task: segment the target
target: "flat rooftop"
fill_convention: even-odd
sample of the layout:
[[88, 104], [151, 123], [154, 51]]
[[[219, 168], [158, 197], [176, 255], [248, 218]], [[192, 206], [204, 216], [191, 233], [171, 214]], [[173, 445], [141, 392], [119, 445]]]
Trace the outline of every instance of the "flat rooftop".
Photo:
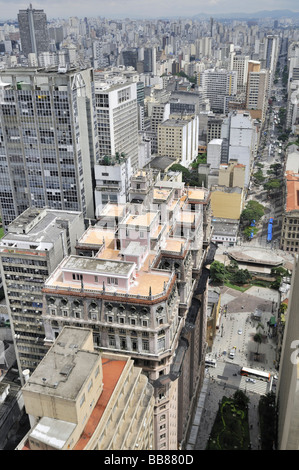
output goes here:
[[[165, 289], [173, 278], [173, 274], [157, 270], [150, 270], [149, 267], [153, 259], [153, 255], [149, 255], [146, 259], [141, 269], [134, 273], [134, 277], [132, 277], [128, 289], [122, 289], [118, 286], [105, 286], [105, 293], [102, 285], [94, 283], [90, 284], [85, 283], [83, 288], [86, 293], [92, 292], [93, 294], [104, 295], [108, 294], [126, 296], [126, 295], [140, 297], [138, 296], [148, 297], [151, 289], [151, 296], [161, 296], [165, 294]], [[79, 257], [71, 256], [71, 260], [67, 259], [63, 262], [67, 265], [69, 271], [74, 272], [87, 272], [100, 273], [118, 276], [129, 276], [129, 271], [136, 267], [135, 263], [118, 261], [119, 260], [104, 259], [85, 257], [77, 256]], [[54, 289], [54, 293], [60, 291], [67, 291], [67, 293], [76, 292], [81, 288], [80, 282], [68, 281], [63, 277], [64, 263], [55, 270], [45, 283], [45, 292]], [[98, 267], [98, 271], [92, 271], [92, 268]], [[102, 271], [105, 266], [108, 271]]]
[[113, 274], [128, 277], [133, 269], [134, 267], [134, 263], [130, 262], [97, 258], [78, 256], [73, 255], [68, 258], [63, 266], [63, 271], [80, 272], [87, 272], [106, 274]]
[[134, 226], [149, 227], [157, 216], [158, 212], [149, 212], [145, 214], [134, 215], [130, 214], [121, 224], [130, 225]]
[[32, 374], [29, 378], [28, 382], [23, 387], [24, 391], [39, 393], [43, 395], [46, 394], [50, 396], [61, 397], [68, 400], [76, 400], [83, 386], [86, 382], [86, 378], [91, 372], [99, 360], [99, 354], [95, 352], [86, 350], [80, 349], [90, 334], [90, 329], [73, 328], [66, 331], [71, 331], [71, 335], [64, 334], [60, 336], [51, 349], [44, 357]]
[[192, 188], [188, 187], [187, 190], [187, 195], [189, 200], [194, 201], [205, 201], [208, 193], [207, 190], [200, 188]]
[[287, 213], [288, 212], [295, 210], [299, 210], [299, 175], [289, 174], [287, 176], [286, 187], [287, 185], [286, 207], [285, 209]]

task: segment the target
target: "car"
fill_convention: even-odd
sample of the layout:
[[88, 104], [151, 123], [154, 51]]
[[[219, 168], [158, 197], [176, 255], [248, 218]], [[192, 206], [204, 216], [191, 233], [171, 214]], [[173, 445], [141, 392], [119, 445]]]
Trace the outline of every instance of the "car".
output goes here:
[[255, 380], [251, 378], [247, 378], [246, 380], [246, 382], [255, 383], [257, 382]]
[[242, 333], [242, 329], [239, 329], [238, 332], [239, 335], [243, 334]]

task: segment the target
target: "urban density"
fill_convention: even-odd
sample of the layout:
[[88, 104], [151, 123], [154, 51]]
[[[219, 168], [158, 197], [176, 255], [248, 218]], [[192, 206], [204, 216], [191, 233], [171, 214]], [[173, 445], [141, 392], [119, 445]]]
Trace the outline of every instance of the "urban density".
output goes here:
[[[170, 463], [191, 464], [198, 450], [299, 450], [299, 367], [298, 362], [299, 328], [298, 309], [299, 281], [299, 11], [277, 10], [246, 14], [195, 14], [184, 17], [171, 10], [168, 18], [153, 9], [151, 18], [131, 18], [112, 19], [95, 4], [93, 16], [50, 17], [46, 9], [31, 4], [0, 21], [0, 450], [111, 450], [108, 463], [138, 465], [138, 450], [160, 458], [178, 454], [183, 458]], [[127, 451], [126, 461], [116, 451]]]

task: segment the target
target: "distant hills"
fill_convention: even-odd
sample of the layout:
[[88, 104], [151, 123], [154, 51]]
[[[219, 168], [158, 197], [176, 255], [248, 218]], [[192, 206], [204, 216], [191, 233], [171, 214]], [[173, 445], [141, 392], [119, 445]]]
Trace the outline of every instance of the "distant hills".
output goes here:
[[211, 17], [221, 19], [219, 18], [230, 19], [261, 19], [270, 18], [274, 19], [289, 18], [299, 18], [299, 12], [295, 12], [290, 10], [284, 9], [286, 10], [264, 10], [252, 13], [244, 13], [240, 12], [232, 13], [224, 13], [208, 14], [202, 13], [204, 14], [198, 14], [193, 16], [194, 19], [206, 18]]

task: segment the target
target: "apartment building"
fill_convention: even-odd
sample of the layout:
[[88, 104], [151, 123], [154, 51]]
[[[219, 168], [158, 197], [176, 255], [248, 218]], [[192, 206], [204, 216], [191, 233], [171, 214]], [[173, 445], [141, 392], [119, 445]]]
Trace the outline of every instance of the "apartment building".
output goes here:
[[[196, 188], [186, 191], [182, 182], [180, 188], [167, 187], [167, 182], [157, 182], [149, 201], [150, 207], [140, 204], [136, 213], [135, 205], [120, 209], [117, 228], [108, 222], [109, 214], [116, 221], [110, 208], [96, 226], [88, 229], [77, 241], [77, 255], [66, 256], [44, 283], [43, 316], [45, 331], [45, 343], [51, 345], [65, 325], [92, 328], [95, 347], [106, 353], [111, 352], [129, 355], [137, 366], [142, 368], [154, 388], [154, 424], [156, 449], [176, 449], [185, 442], [195, 398], [203, 379], [205, 348], [205, 328], [206, 288], [208, 277], [201, 275], [210, 237], [210, 203], [208, 190]], [[192, 307], [193, 295], [200, 281], [201, 286], [197, 308]]]
[[43, 283], [64, 257], [75, 251], [76, 239], [81, 236], [85, 229], [82, 213], [67, 211], [57, 211], [49, 209], [40, 209], [28, 208], [24, 213], [17, 217], [8, 227], [7, 232], [1, 240], [0, 247], [1, 273], [6, 301], [13, 334], [19, 369], [25, 369], [34, 370], [37, 365], [47, 351], [44, 341], [44, 327], [42, 319], [43, 299], [42, 289]]
[[22, 389], [26, 411], [30, 417], [32, 425], [30, 430], [19, 444], [16, 450], [115, 450], [119, 451], [136, 450], [154, 450], [153, 425], [153, 388], [140, 368], [135, 367], [133, 361], [124, 355], [99, 353], [93, 348], [92, 330], [84, 328], [64, 327], [56, 341], [33, 373], [28, 377]]
[[208, 69], [204, 71], [199, 73], [198, 85], [202, 87], [206, 98], [209, 99], [212, 111], [216, 113], [226, 113], [228, 100], [226, 98], [232, 99], [237, 93], [237, 71], [230, 71], [223, 69]]
[[138, 168], [138, 117], [137, 94], [137, 87], [136, 82], [129, 82], [123, 79], [122, 81], [110, 79], [102, 82], [97, 80], [95, 87], [95, 101], [97, 121], [97, 130], [99, 146], [99, 156], [101, 157], [114, 155], [122, 153], [131, 158], [131, 164], [134, 170]]
[[147, 114], [149, 118], [150, 122], [150, 132], [147, 133], [151, 140], [151, 150], [153, 154], [158, 154], [158, 128], [159, 124], [169, 119], [170, 115], [170, 103], [159, 102], [155, 99], [151, 99], [147, 101]]
[[265, 118], [268, 101], [269, 77], [269, 70], [261, 70], [259, 71], [249, 71], [248, 76], [247, 90], [246, 99], [246, 109], [255, 111], [255, 118], [259, 119], [263, 122]]
[[198, 129], [199, 123], [198, 116], [191, 117], [183, 119], [169, 119], [158, 125], [158, 156], [167, 156], [175, 160], [179, 160], [180, 164], [188, 168], [192, 162], [198, 156]]
[[232, 70], [237, 72], [237, 92], [240, 93], [245, 93], [246, 89], [248, 73], [248, 68], [249, 56], [245, 55], [240, 55], [233, 52], [232, 55], [232, 61], [231, 68]]
[[91, 69], [62, 71], [58, 69], [33, 69], [22, 67], [0, 71], [0, 159], [1, 163], [0, 180], [0, 204], [2, 220], [5, 227], [29, 207], [48, 207], [59, 210], [82, 211], [85, 217], [94, 217], [93, 178], [93, 167], [97, 157], [97, 148], [95, 138], [95, 119], [94, 110], [93, 73]]

